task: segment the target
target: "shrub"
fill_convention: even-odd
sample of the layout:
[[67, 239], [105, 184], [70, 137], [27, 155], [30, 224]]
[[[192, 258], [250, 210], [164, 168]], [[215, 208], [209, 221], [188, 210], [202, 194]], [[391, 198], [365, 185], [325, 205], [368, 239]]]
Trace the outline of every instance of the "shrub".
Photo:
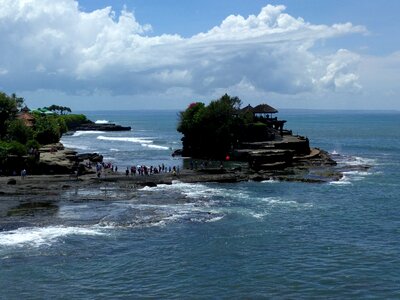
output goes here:
[[16, 141], [7, 142], [1, 141], [0, 142], [0, 156], [1, 156], [6, 159], [7, 155], [15, 155], [22, 156], [27, 154], [27, 150], [26, 146]]
[[35, 132], [34, 136], [38, 143], [43, 144], [49, 144], [58, 142], [60, 138], [62, 133], [61, 132], [59, 124], [56, 118], [44, 116], [38, 116], [34, 119], [36, 120], [35, 125]]
[[24, 122], [22, 120], [16, 119], [8, 123], [9, 124], [7, 130], [7, 139], [10, 140], [14, 140], [23, 144], [26, 144], [27, 141], [33, 137], [33, 131], [30, 127], [26, 126]]
[[67, 128], [67, 130], [72, 130], [77, 127], [81, 125], [81, 124], [88, 123], [89, 121], [84, 114], [70, 114], [68, 115], [62, 115], [58, 117], [64, 121]]

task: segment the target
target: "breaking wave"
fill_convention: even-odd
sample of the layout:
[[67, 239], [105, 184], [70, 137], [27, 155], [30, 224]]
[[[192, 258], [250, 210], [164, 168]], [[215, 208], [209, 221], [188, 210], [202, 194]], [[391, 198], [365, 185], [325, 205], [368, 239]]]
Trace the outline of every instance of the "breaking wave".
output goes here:
[[43, 245], [50, 245], [52, 244], [61, 238], [68, 236], [77, 235], [85, 235], [89, 236], [106, 235], [98, 229], [90, 228], [70, 227], [56, 226], [51, 227], [36, 227], [20, 228], [12, 231], [0, 232], [0, 246], [28, 246], [39, 247]]
[[160, 150], [170, 150], [170, 148], [165, 146], [156, 145], [152, 144], [141, 144], [141, 146], [150, 148]]
[[95, 124], [107, 124], [110, 122], [107, 120], [97, 120], [96, 119]]
[[97, 134], [101, 134], [106, 132], [100, 131], [77, 131], [71, 136], [76, 137], [84, 135]]
[[101, 140], [112, 141], [116, 141], [127, 142], [145, 144], [150, 144], [154, 142], [145, 138], [127, 137], [114, 137], [98, 136], [97, 139]]

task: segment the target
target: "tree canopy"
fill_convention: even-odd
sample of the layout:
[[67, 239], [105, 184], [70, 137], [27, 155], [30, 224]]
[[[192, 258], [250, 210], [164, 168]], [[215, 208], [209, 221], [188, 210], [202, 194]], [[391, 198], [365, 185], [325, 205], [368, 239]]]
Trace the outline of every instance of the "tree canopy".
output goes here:
[[[26, 155], [29, 149], [38, 149], [41, 145], [59, 142], [61, 135], [70, 129], [72, 129], [80, 124], [88, 122], [86, 116], [73, 114], [65, 114], [65, 112], [71, 112], [70, 108], [64, 106], [52, 105], [46, 109], [56, 112], [58, 114], [44, 114], [39, 111], [35, 112], [31, 112], [31, 116], [28, 116], [34, 120], [27, 125], [22, 116], [27, 112], [21, 109], [24, 104], [24, 99], [12, 93], [10, 96], [0, 91], [0, 170], [3, 172], [9, 172], [16, 169], [15, 160], [10, 161], [10, 156], [16, 156], [20, 157]], [[28, 160], [33, 158], [29, 156]]]
[[232, 97], [226, 94], [219, 99], [213, 101], [207, 106], [203, 103], [197, 102], [190, 104], [186, 110], [180, 113], [180, 118], [177, 130], [184, 135], [182, 139], [183, 145], [183, 154], [195, 157], [203, 157], [219, 159], [223, 158], [229, 153], [239, 140], [241, 134], [240, 130], [243, 120], [237, 117], [237, 112], [241, 104], [241, 100], [237, 97]]
[[[14, 93], [13, 96], [9, 96], [6, 94], [2, 92], [0, 92], [0, 139], [2, 139], [6, 134], [8, 125], [10, 121], [14, 120], [18, 111], [18, 107], [23, 105], [17, 101], [17, 98]], [[23, 98], [18, 98], [18, 99], [22, 99]]]
[[48, 107], [43, 107], [46, 109], [50, 111], [52, 111], [61, 115], [63, 115], [67, 112], [71, 112], [71, 109], [68, 107], [56, 105], [52, 104], [54, 105], [52, 105]]

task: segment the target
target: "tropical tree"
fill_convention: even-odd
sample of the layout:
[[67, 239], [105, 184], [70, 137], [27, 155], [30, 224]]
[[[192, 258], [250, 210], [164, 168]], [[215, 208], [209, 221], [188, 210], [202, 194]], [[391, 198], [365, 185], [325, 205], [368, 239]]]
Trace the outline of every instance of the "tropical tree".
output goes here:
[[22, 144], [26, 144], [33, 136], [33, 131], [30, 127], [26, 126], [24, 122], [22, 120], [16, 119], [11, 121], [10, 120], [7, 130], [7, 140], [13, 141], [13, 140], [18, 142]]
[[231, 97], [225, 93], [220, 99], [212, 101], [207, 107], [202, 103], [193, 103], [184, 111], [180, 113], [180, 118], [177, 130], [184, 135], [182, 139], [183, 145], [183, 154], [196, 157], [203, 157], [221, 159], [225, 157], [232, 149], [238, 141], [240, 133], [239, 128], [243, 121], [237, 116], [237, 112], [240, 107], [242, 101], [237, 97]]
[[[17, 98], [14, 93], [14, 97], [11, 97], [6, 94], [2, 92], [0, 92], [0, 139], [4, 138], [5, 134], [7, 133], [7, 129], [8, 123], [12, 120], [14, 120], [18, 111], [18, 106], [22, 106], [22, 103], [17, 102]], [[22, 99], [23, 98], [18, 98], [18, 99]]]
[[62, 129], [57, 119], [58, 118], [53, 118], [49, 116], [36, 116], [35, 121], [34, 132], [35, 130], [34, 136], [38, 143], [43, 144], [49, 144], [58, 142], [60, 140], [62, 133]]
[[71, 112], [71, 109], [69, 107], [56, 105], [52, 104], [54, 105], [52, 105], [48, 107], [44, 107], [47, 109], [51, 111], [53, 111], [61, 115], [63, 115], [67, 112]]

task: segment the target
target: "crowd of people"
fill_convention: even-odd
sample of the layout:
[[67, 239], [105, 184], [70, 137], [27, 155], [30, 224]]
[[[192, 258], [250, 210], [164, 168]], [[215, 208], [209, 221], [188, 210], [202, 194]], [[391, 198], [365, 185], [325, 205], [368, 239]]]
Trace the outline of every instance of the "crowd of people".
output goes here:
[[[179, 174], [180, 170], [180, 166], [165, 166], [163, 162], [163, 164], [156, 166], [137, 165], [127, 166], [124, 172], [126, 176], [149, 176], [154, 174], [167, 173], [171, 173], [175, 175]], [[96, 164], [96, 168], [97, 178], [98, 176], [100, 179], [102, 172], [108, 170], [112, 173], [118, 173], [118, 166], [108, 163], [103, 162]]]

